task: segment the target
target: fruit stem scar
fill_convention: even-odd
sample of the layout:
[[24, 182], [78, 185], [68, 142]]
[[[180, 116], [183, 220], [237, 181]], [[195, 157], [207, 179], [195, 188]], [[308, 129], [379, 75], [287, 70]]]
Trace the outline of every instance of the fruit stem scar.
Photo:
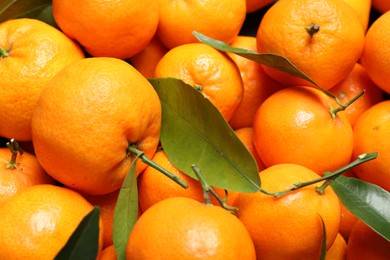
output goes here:
[[145, 155], [143, 151], [137, 149], [136, 144], [131, 144], [130, 146], [129, 144], [127, 151], [127, 155], [132, 154], [136, 155], [138, 157], [146, 164], [162, 173], [174, 181], [182, 187], [184, 188], [188, 188], [188, 185], [182, 180], [177, 176], [169, 172], [169, 171], [157, 164]]
[[203, 88], [201, 85], [197, 84], [195, 84], [194, 87], [197, 91], [202, 92]]
[[237, 207], [230, 206], [226, 203], [228, 196], [228, 192], [229, 191], [225, 190], [225, 194], [226, 196], [222, 199], [215, 191], [207, 182], [204, 178], [199, 167], [195, 164], [192, 164], [192, 169], [194, 172], [197, 178], [201, 184], [206, 205], [211, 205], [212, 203], [211, 202], [210, 193], [215, 197], [223, 208], [229, 211], [234, 214], [238, 209]]
[[10, 169], [14, 169], [17, 168], [18, 163], [16, 161], [18, 153], [21, 155], [23, 154], [23, 150], [20, 146], [18, 142], [12, 138], [9, 142], [6, 143], [7, 148], [10, 150], [11, 154], [11, 160], [8, 162], [6, 167]]
[[311, 37], [320, 30], [320, 26], [317, 24], [314, 23], [312, 24], [309, 26], [308, 26], [305, 28], [307, 32], [308, 32]]
[[12, 45], [7, 49], [5, 49], [0, 47], [0, 59], [4, 58], [9, 56], [10, 53], [9, 53], [11, 49]]

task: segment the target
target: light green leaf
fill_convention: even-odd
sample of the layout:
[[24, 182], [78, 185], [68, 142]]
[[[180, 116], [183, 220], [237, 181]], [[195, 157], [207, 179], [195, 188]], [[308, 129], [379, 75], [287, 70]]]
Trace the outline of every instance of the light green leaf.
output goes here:
[[138, 218], [138, 194], [136, 172], [136, 165], [139, 155], [133, 162], [128, 172], [120, 190], [117, 201], [114, 211], [113, 224], [113, 241], [116, 253], [119, 260], [126, 259], [126, 249], [127, 241], [132, 229], [136, 222]]
[[237, 136], [214, 105], [199, 92], [189, 85], [180, 80], [171, 78], [164, 79], [149, 79], [159, 96], [162, 104], [162, 119], [161, 142], [164, 149], [169, 159], [178, 169], [194, 178], [197, 178], [191, 167], [195, 163], [201, 170], [204, 178], [210, 185], [230, 190], [245, 192], [253, 192], [258, 190], [260, 183], [256, 162], [250, 153]]

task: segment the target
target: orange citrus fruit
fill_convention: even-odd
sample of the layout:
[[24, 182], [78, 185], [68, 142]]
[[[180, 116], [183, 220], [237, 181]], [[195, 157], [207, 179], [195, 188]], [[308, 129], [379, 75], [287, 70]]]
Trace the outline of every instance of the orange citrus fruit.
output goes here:
[[162, 44], [157, 37], [154, 37], [148, 45], [140, 52], [130, 58], [131, 63], [143, 76], [147, 78], [151, 78], [154, 76], [155, 68], [160, 59], [163, 57], [168, 50]]
[[15, 19], [9, 20], [0, 24], [0, 95], [2, 100], [0, 103], [0, 136], [7, 138], [14, 138], [19, 141], [27, 141], [31, 140], [31, 117], [41, 92], [47, 82], [61, 69], [71, 63], [84, 57], [84, 55], [80, 47], [60, 31], [53, 27], [39, 20], [23, 18], [25, 19]]
[[352, 229], [348, 242], [347, 247], [346, 260], [361, 260], [365, 259], [376, 260], [381, 260], [390, 259], [390, 242], [381, 236], [372, 229], [362, 221], [359, 219]]
[[360, 116], [355, 124], [353, 131], [354, 135], [354, 141], [353, 154], [354, 158], [364, 153], [373, 152], [378, 152], [378, 156], [376, 159], [354, 167], [354, 171], [359, 178], [365, 181], [376, 184], [390, 192], [390, 171], [389, 173], [390, 165], [390, 139], [388, 138], [390, 131], [390, 99], [376, 104], [367, 110]]
[[352, 127], [343, 111], [337, 113], [334, 119], [331, 115], [330, 110], [331, 107], [336, 107], [334, 100], [321, 91], [312, 87], [297, 86], [283, 89], [275, 93], [265, 100], [258, 110], [255, 117], [253, 129], [254, 131], [254, 143], [257, 151], [261, 159], [266, 167], [281, 163], [291, 163], [300, 164], [309, 168], [321, 175], [326, 171], [334, 171], [344, 166], [349, 163], [352, 155], [353, 137]]
[[366, 34], [364, 48], [361, 58], [361, 63], [365, 68], [369, 76], [373, 81], [376, 85], [388, 93], [390, 93], [390, 80], [388, 76], [390, 72], [390, 37], [388, 33], [387, 33], [390, 28], [390, 12], [386, 12], [376, 19], [373, 23], [369, 28]]
[[349, 75], [335, 86], [329, 90], [338, 98], [341, 103], [345, 104], [363, 91], [366, 92], [360, 97], [344, 111], [352, 126], [356, 122], [357, 118], [366, 110], [375, 104], [383, 100], [383, 91], [379, 87], [374, 84], [367, 74], [365, 68], [361, 64], [357, 63]]
[[[284, 0], [277, 2], [269, 8], [261, 20], [257, 33], [257, 44], [259, 53], [274, 53], [285, 57], [324, 88], [329, 89], [347, 76], [361, 55], [364, 43], [364, 31], [356, 14], [348, 4], [339, 0]], [[273, 78], [286, 85], [301, 85], [312, 84], [300, 78], [285, 73], [270, 67], [264, 66], [265, 71]]]
[[257, 164], [258, 168], [259, 172], [260, 171], [266, 168], [265, 167], [258, 154], [254, 144], [253, 137], [253, 128], [251, 127], [247, 127], [243, 128], [237, 129], [235, 131], [236, 134], [240, 139], [249, 151], [255, 160]]
[[[244, 90], [242, 100], [229, 122], [233, 129], [236, 129], [246, 127], [251, 127], [253, 123], [253, 119], [256, 112], [261, 103], [270, 95], [283, 87], [264, 72], [260, 63], [248, 59], [232, 53], [228, 53], [228, 54], [238, 66], [243, 82], [243, 86]], [[256, 37], [252, 36], [238, 36], [231, 44], [232, 47], [244, 49], [253, 51], [257, 51]]]
[[349, 5], [350, 5], [357, 15], [359, 19], [364, 31], [366, 31], [368, 27], [369, 23], [371, 8], [371, 4], [372, 0], [343, 0]]
[[221, 113], [227, 121], [229, 120], [241, 102], [243, 93], [243, 84], [239, 70], [236, 64], [225, 54], [203, 43], [194, 43], [178, 46], [168, 51], [161, 59], [157, 65], [154, 76], [158, 78], [168, 78], [170, 77], [180, 79], [199, 90], [206, 98], [208, 98]]
[[117, 256], [114, 246], [115, 245], [112, 245], [105, 247], [102, 251], [100, 258], [100, 260], [116, 260], [118, 259]]
[[227, 0], [223, 1], [215, 0], [191, 0], [187, 1], [179, 0], [158, 0], [159, 10], [159, 22], [157, 32], [157, 36], [166, 47], [170, 49], [185, 44], [198, 42], [191, 32], [197, 31], [208, 36], [228, 43], [232, 42], [239, 33], [246, 17], [246, 5], [245, 0]]
[[[136, 148], [144, 153], [149, 158], [153, 156], [158, 145], [161, 125], [161, 106], [159, 98], [153, 87], [139, 72], [126, 62], [115, 58], [104, 58], [92, 57], [75, 62], [59, 72], [48, 84], [42, 93], [33, 115], [32, 122], [33, 143], [38, 160], [47, 173], [60, 182], [67, 186], [88, 194], [107, 194], [119, 189], [135, 157], [128, 148]], [[139, 161], [136, 170], [138, 174], [147, 166]]]
[[[204, 201], [204, 197], [202, 187], [200, 182], [177, 169], [169, 160], [166, 154], [163, 150], [159, 150], [155, 154], [152, 159], [157, 164], [161, 166], [184, 181], [189, 187], [185, 189], [162, 174], [153, 167], [149, 166], [138, 176], [138, 188], [139, 204], [142, 212], [144, 212], [153, 205], [162, 200], [173, 197], [187, 197], [202, 202]], [[228, 191], [228, 198], [226, 202], [228, 205], [232, 205], [238, 194], [238, 192]], [[214, 190], [218, 193], [221, 198], [225, 198], [225, 190], [213, 187]], [[213, 197], [211, 195], [213, 204], [218, 205], [219, 202]]]
[[223, 208], [211, 205], [204, 204], [200, 202], [189, 198], [177, 197], [163, 200], [146, 210], [136, 223], [129, 237], [126, 250], [126, 257], [129, 259], [154, 259], [162, 254], [167, 259], [256, 259], [253, 243], [245, 226], [232, 214]]
[[0, 148], [0, 205], [1, 205], [10, 198], [22, 191], [34, 185], [43, 184], [54, 184], [54, 180], [45, 172], [34, 155], [24, 151], [22, 154], [18, 155], [18, 150], [15, 154], [7, 148]]
[[390, 11], [390, 2], [387, 0], [372, 0], [372, 7], [376, 9], [378, 11], [382, 13], [384, 13], [388, 11], [389, 9]]
[[268, 5], [269, 5], [274, 1], [272, 0], [246, 0], [246, 3], [247, 13], [251, 13], [256, 11]]
[[[0, 213], [2, 217], [0, 219], [1, 226], [0, 233], [0, 259], [53, 259], [62, 248], [81, 221], [94, 207], [88, 202], [78, 193], [69, 189], [48, 184], [41, 184], [29, 188], [11, 198], [0, 207]], [[103, 230], [100, 224], [99, 239], [99, 252], [102, 248], [102, 240]]]
[[357, 221], [358, 219], [350, 210], [346, 208], [342, 202], [340, 201], [341, 214], [340, 221], [339, 232], [343, 237], [346, 241], [348, 241], [350, 233], [353, 227]]
[[[247, 228], [255, 244], [257, 259], [319, 259], [323, 236], [323, 226], [321, 217], [325, 224], [328, 249], [335, 239], [338, 232], [340, 217], [340, 207], [338, 197], [329, 186], [321, 196], [314, 188], [322, 183], [317, 183], [290, 192], [280, 197], [276, 197], [259, 192], [239, 194], [234, 205], [238, 208], [237, 215]], [[262, 188], [269, 192], [280, 192], [291, 188], [294, 183], [311, 181], [320, 177], [317, 173], [303, 166], [294, 164], [279, 164], [270, 167], [260, 172]]]
[[64, 1], [52, 0], [53, 13], [55, 21], [62, 31], [70, 37], [76, 40], [84, 47], [87, 52], [93, 56], [99, 56], [112, 57], [124, 59], [132, 56], [143, 50], [148, 44], [155, 34], [159, 20], [158, 7], [157, 1], [151, 0], [145, 0], [141, 1], [135, 0], [127, 1], [123, 0], [113, 1], [88, 0], [76, 1]]
[[347, 244], [345, 240], [341, 234], [339, 233], [338, 233], [335, 240], [334, 241], [330, 248], [327, 250], [326, 255], [326, 260], [342, 260], [346, 259], [346, 256]]

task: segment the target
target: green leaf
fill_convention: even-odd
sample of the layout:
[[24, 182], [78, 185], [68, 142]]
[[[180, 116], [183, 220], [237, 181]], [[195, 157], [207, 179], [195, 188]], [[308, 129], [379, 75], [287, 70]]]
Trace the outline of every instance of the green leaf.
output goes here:
[[332, 182], [331, 186], [338, 196], [346, 208], [359, 218], [379, 234], [389, 241], [390, 241], [390, 193], [376, 185], [366, 182], [360, 180], [355, 178], [340, 176]]
[[261, 54], [253, 51], [240, 48], [235, 48], [229, 45], [224, 42], [217, 40], [211, 38], [198, 32], [194, 31], [193, 34], [199, 41], [212, 47], [218, 50], [225, 52], [230, 52], [251, 60], [255, 61], [264, 65], [277, 69], [281, 71], [301, 78], [310, 82], [322, 90], [328, 93], [328, 91], [323, 88], [317, 83], [302, 71], [298, 68], [286, 58], [282, 56], [275, 54], [269, 53]]
[[12, 18], [18, 18], [23, 17], [36, 18], [42, 20], [46, 22], [55, 21], [52, 19], [51, 6], [51, 0], [4, 0], [0, 2], [0, 22], [8, 20]]
[[118, 260], [126, 259], [126, 247], [129, 235], [138, 218], [138, 196], [136, 168], [136, 163], [140, 155], [138, 155], [132, 164], [128, 172], [120, 190], [118, 195], [118, 199], [114, 210], [113, 225], [113, 241]]
[[237, 136], [214, 105], [199, 92], [189, 85], [180, 80], [171, 78], [167, 79], [149, 79], [159, 96], [162, 104], [162, 116], [161, 143], [169, 159], [178, 169], [194, 178], [197, 178], [191, 167], [194, 163], [200, 168], [206, 181], [210, 185], [230, 190], [242, 192], [253, 192], [258, 190], [260, 183], [256, 162], [250, 153]]
[[327, 247], [327, 236], [325, 223], [322, 217], [320, 216], [322, 224], [323, 230], [322, 243], [320, 256], [320, 260], [324, 260], [326, 259]]
[[99, 236], [99, 226], [100, 208], [96, 206], [91, 212], [85, 216], [69, 239], [66, 244], [57, 255], [55, 259], [59, 260], [64, 259], [68, 260], [87, 259], [95, 260], [98, 254]]

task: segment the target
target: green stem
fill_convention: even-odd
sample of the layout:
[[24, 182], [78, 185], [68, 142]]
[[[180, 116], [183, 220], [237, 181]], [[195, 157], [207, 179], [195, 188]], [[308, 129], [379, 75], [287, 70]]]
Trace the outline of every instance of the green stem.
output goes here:
[[335, 101], [338, 103], [339, 107], [335, 108], [331, 108], [330, 111], [330, 115], [331, 113], [332, 118], [335, 118], [337, 114], [339, 111], [343, 111], [347, 108], [353, 103], [357, 100], [363, 95], [365, 94], [365, 90], [364, 90], [350, 100], [345, 104], [341, 104], [337, 97], [334, 97]]
[[8, 162], [6, 167], [10, 169], [14, 169], [17, 168], [18, 163], [16, 161], [18, 153], [21, 155], [23, 154], [23, 150], [20, 146], [18, 142], [14, 139], [13, 138], [8, 142], [6, 144], [7, 148], [10, 150], [11, 154], [11, 160]]
[[171, 179], [184, 188], [188, 188], [188, 185], [182, 180], [177, 176], [171, 173], [159, 165], [157, 164], [145, 155], [144, 152], [138, 149], [137, 149], [136, 145], [132, 144], [134, 145], [129, 145], [128, 150], [128, 152], [137, 156], [146, 164], [150, 166], [159, 171]]
[[231, 213], [235, 213], [238, 209], [239, 208], [235, 207], [227, 205], [226, 201], [227, 201], [228, 192], [225, 189], [225, 193], [226, 195], [224, 199], [220, 198], [218, 194], [216, 192], [207, 182], [202, 175], [201, 172], [200, 168], [194, 164], [193, 163], [192, 168], [192, 169], [197, 177], [202, 186], [203, 194], [205, 199], [205, 203], [206, 205], [210, 205], [211, 204], [210, 193], [215, 197], [223, 208], [231, 212]]
[[322, 185], [315, 188], [319, 194], [324, 194], [325, 190], [331, 183], [333, 181], [338, 177], [347, 171], [358, 165], [377, 158], [378, 154], [377, 151], [373, 153], [366, 153], [359, 155], [356, 160], [341, 168], [333, 172], [326, 172], [323, 177], [306, 182], [299, 182], [292, 184], [291, 188], [284, 191], [276, 192], [271, 192], [260, 189], [260, 191], [268, 195], [271, 195], [275, 197], [280, 197], [292, 191], [320, 182], [325, 181]]

